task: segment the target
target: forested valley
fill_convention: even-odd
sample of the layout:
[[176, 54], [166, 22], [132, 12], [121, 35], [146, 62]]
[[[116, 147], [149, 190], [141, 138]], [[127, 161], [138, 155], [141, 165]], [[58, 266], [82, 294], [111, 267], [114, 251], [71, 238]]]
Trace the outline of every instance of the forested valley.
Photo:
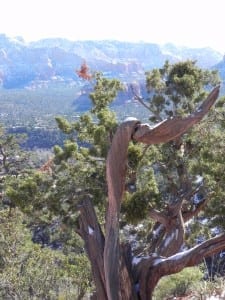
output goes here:
[[79, 299], [117, 300], [136, 299], [207, 299], [211, 296], [225, 297], [225, 224], [224, 220], [225, 206], [225, 170], [224, 157], [225, 137], [224, 130], [225, 100], [223, 83], [216, 70], [201, 69], [192, 59], [174, 63], [167, 61], [160, 67], [146, 72], [142, 82], [124, 82], [120, 79], [106, 77], [100, 72], [87, 73], [77, 72], [79, 79], [76, 84], [59, 83], [32, 89], [0, 89], [1, 106], [0, 155], [0, 273], [0, 299], [44, 299], [48, 300]]

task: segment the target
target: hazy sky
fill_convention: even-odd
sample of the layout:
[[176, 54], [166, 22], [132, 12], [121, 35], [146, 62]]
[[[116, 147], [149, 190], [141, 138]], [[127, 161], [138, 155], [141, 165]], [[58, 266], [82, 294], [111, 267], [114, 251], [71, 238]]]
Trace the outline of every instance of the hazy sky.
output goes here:
[[225, 25], [224, 0], [111, 0], [1, 0], [0, 9], [0, 33], [4, 33], [10, 37], [21, 36], [27, 41], [37, 40], [42, 38], [53, 37], [61, 37], [73, 40], [85, 40], [90, 39], [94, 40], [113, 39], [127, 41], [144, 41], [162, 44], [169, 42], [190, 47], [203, 47], [208, 46], [225, 54]]

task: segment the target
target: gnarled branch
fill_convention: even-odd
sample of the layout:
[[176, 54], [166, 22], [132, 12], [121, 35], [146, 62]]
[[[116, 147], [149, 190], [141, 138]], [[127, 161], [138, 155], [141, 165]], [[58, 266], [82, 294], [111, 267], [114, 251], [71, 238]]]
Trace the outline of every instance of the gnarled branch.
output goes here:
[[164, 143], [177, 138], [186, 132], [191, 127], [203, 118], [215, 102], [219, 94], [219, 87], [216, 87], [209, 95], [203, 104], [192, 114], [185, 118], [175, 117], [162, 122], [153, 128], [146, 124], [142, 124], [137, 120], [127, 121], [119, 126], [113, 138], [111, 147], [107, 157], [106, 170], [108, 189], [108, 207], [106, 219], [106, 232], [104, 254], [104, 262], [105, 276], [107, 296], [109, 300], [116, 300], [120, 299], [119, 268], [120, 253], [119, 244], [119, 218], [121, 202], [125, 185], [127, 151], [129, 143], [131, 139], [148, 145], [153, 144]]
[[192, 114], [185, 118], [177, 117], [171, 118], [173, 119], [168, 119], [160, 123], [153, 128], [146, 124], [139, 124], [133, 136], [133, 140], [147, 144], [154, 144], [165, 143], [175, 139], [186, 132], [190, 128], [201, 120], [207, 113], [211, 107], [215, 102], [219, 94], [219, 86], [217, 86], [209, 95], [203, 104]]
[[170, 275], [179, 272], [186, 267], [196, 266], [202, 261], [204, 257], [211, 256], [215, 253], [217, 253], [225, 248], [225, 234], [216, 237], [208, 240], [188, 250], [178, 253], [167, 258], [158, 256], [151, 256], [148, 258], [143, 258], [140, 262], [136, 267], [137, 274], [138, 274], [140, 289], [140, 295], [142, 300], [146, 300], [151, 299], [152, 292], [157, 284], [159, 280], [162, 276]]

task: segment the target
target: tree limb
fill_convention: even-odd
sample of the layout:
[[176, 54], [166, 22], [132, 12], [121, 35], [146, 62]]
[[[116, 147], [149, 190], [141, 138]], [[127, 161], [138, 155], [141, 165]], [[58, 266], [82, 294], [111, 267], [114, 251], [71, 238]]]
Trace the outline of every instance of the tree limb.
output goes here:
[[153, 220], [162, 224], [166, 227], [168, 226], [168, 218], [164, 213], [160, 212], [155, 209], [152, 209], [149, 211], [149, 215]]
[[225, 234], [222, 234], [218, 236], [210, 239], [190, 249], [180, 253], [178, 253], [174, 255], [162, 260], [163, 261], [156, 265], [164, 275], [168, 275], [176, 273], [182, 270], [183, 268], [188, 267], [195, 266], [200, 263], [205, 257], [211, 256], [216, 253], [217, 253], [225, 248]]
[[104, 263], [103, 261], [104, 241], [104, 237], [99, 224], [92, 204], [90, 199], [86, 198], [82, 203], [79, 208], [80, 212], [79, 220], [79, 228], [77, 232], [83, 239], [85, 243], [85, 247], [88, 256], [91, 263], [93, 278], [95, 282], [97, 297], [99, 299], [108, 300], [105, 287]]
[[136, 131], [133, 135], [133, 139], [140, 142], [147, 144], [154, 144], [165, 143], [169, 141], [173, 140], [183, 134], [191, 127], [200, 121], [207, 113], [211, 107], [215, 102], [219, 94], [219, 86], [217, 86], [209, 95], [200, 107], [192, 114], [185, 118], [177, 117], [163, 121], [154, 127], [152, 128], [147, 124], [141, 124], [137, 125]]
[[149, 256], [149, 258], [144, 257], [136, 267], [137, 277], [141, 280], [139, 281], [140, 289], [140, 295], [142, 300], [146, 300], [151, 299], [152, 293], [160, 278], [164, 276], [169, 275], [180, 272], [182, 270], [186, 267], [196, 266], [206, 257], [211, 256], [216, 253], [217, 253], [225, 248], [225, 234], [216, 237], [208, 240], [188, 250], [178, 253], [167, 258], [162, 257], [158, 256]]
[[190, 210], [188, 211], [182, 212], [184, 223], [185, 223], [195, 216], [197, 216], [200, 212], [201, 211], [204, 209], [207, 204], [209, 199], [207, 198], [201, 201], [201, 202], [197, 204], [194, 210]]
[[120, 255], [119, 242], [119, 218], [122, 198], [125, 186], [125, 182], [127, 161], [127, 149], [133, 132], [138, 123], [137, 119], [125, 122], [116, 130], [107, 158], [106, 165], [106, 173], [108, 188], [108, 206], [106, 218], [106, 231], [105, 238], [104, 261], [105, 274], [107, 294], [109, 300], [116, 300], [120, 299], [119, 266]]

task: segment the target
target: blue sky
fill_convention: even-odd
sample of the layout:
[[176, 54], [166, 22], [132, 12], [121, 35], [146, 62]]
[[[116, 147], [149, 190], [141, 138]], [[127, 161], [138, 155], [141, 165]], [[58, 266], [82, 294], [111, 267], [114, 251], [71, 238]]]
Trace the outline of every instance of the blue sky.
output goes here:
[[181, 45], [191, 47], [210, 47], [225, 54], [225, 33], [224, 0], [216, 0], [212, 1], [208, 0], [2, 0], [0, 6], [0, 33], [4, 33], [10, 37], [21, 36], [27, 41], [37, 40], [42, 38], [61, 37], [73, 40], [94, 40], [111, 39], [127, 41], [144, 41], [162, 44], [171, 42], [177, 45]]

